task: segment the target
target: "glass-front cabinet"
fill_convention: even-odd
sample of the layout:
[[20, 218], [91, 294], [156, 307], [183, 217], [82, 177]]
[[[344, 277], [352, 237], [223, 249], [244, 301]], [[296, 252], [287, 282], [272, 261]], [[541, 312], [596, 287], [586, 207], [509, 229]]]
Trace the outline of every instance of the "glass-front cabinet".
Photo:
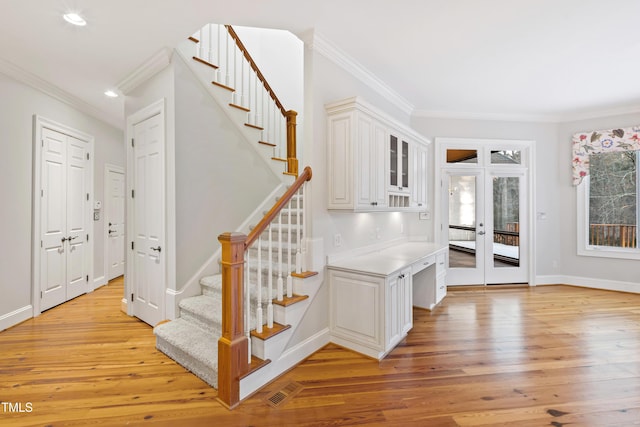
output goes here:
[[328, 150], [327, 169], [329, 178], [328, 209], [346, 209], [356, 211], [426, 211], [427, 146], [430, 142], [412, 130], [357, 98], [350, 98], [326, 106], [328, 123]]

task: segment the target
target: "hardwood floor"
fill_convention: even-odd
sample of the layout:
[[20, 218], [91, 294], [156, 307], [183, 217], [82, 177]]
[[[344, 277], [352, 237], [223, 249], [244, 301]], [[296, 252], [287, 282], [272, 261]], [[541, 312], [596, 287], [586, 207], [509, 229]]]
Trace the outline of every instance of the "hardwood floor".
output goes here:
[[[330, 344], [230, 412], [214, 400], [217, 392], [156, 350], [151, 327], [119, 311], [123, 281], [117, 281], [0, 333], [0, 426], [94, 426], [119, 425], [216, 426], [333, 426], [344, 425], [465, 426], [640, 426], [640, 295], [558, 286], [519, 289], [453, 290], [433, 313], [414, 309], [414, 328], [400, 345], [380, 363]], [[264, 400], [294, 381], [303, 389], [274, 409]]]

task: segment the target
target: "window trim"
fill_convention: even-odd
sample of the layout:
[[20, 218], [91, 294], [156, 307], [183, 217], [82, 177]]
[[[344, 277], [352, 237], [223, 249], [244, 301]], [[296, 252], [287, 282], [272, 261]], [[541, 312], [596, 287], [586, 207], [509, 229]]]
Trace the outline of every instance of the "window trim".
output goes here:
[[[590, 245], [588, 242], [588, 236], [589, 220], [588, 216], [589, 208], [589, 191], [590, 175], [584, 176], [581, 183], [576, 187], [577, 191], [577, 252], [579, 256], [640, 260], [640, 247], [636, 248], [623, 248], [606, 246]], [[640, 188], [636, 191], [640, 194]]]

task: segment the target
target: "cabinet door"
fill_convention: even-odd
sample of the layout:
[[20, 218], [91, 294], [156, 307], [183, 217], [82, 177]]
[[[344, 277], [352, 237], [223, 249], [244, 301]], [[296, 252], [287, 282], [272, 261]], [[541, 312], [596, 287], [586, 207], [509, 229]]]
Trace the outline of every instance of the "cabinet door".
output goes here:
[[355, 182], [356, 188], [356, 204], [358, 209], [374, 210], [378, 208], [387, 206], [386, 200], [385, 175], [385, 157], [386, 129], [367, 116], [358, 113], [357, 119], [356, 168]]
[[409, 171], [410, 165], [409, 143], [398, 136], [390, 133], [389, 138], [389, 190], [395, 192], [401, 192], [408, 193], [410, 185]]
[[328, 167], [327, 174], [331, 177], [329, 181], [328, 196], [329, 196], [328, 205], [329, 209], [353, 209], [354, 205], [353, 186], [353, 162], [352, 155], [353, 149], [352, 145], [353, 133], [353, 113], [348, 113], [330, 117], [328, 121]]
[[371, 189], [371, 201], [374, 202], [376, 207], [387, 207], [387, 201], [385, 181], [386, 173], [386, 150], [387, 132], [386, 128], [374, 121], [373, 128], [372, 148], [370, 160], [371, 168], [370, 173]]
[[412, 278], [412, 272], [411, 267], [402, 271], [400, 279], [401, 305], [401, 332], [402, 336], [406, 335], [408, 331], [412, 329], [413, 323], [413, 301]]
[[404, 314], [403, 308], [402, 281], [400, 274], [396, 274], [388, 279], [385, 306], [385, 321], [386, 325], [385, 338], [385, 351], [389, 351], [399, 342], [402, 337], [402, 325]]
[[373, 137], [373, 122], [369, 117], [361, 114], [357, 114], [356, 125], [355, 164], [356, 174], [355, 172], [356, 203], [357, 207], [367, 209], [375, 206], [375, 200], [371, 199], [374, 192], [375, 182], [370, 178], [375, 171], [375, 165], [370, 160], [375, 157], [375, 149]]
[[427, 193], [427, 152], [426, 148], [419, 144], [411, 144], [411, 167], [410, 171], [411, 191], [411, 206], [422, 210], [426, 209]]

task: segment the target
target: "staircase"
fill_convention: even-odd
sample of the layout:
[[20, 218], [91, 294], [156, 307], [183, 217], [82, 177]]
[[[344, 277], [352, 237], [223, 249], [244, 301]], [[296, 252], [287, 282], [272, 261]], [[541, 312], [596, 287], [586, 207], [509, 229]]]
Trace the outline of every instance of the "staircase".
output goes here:
[[[224, 233], [219, 239], [223, 245], [222, 273], [200, 278], [201, 294], [179, 301], [179, 318], [156, 325], [154, 329], [158, 349], [219, 391], [219, 400], [230, 409], [238, 404], [241, 397], [240, 380], [252, 376], [251, 389], [273, 379], [282, 368], [256, 379], [261, 369], [281, 356], [315, 294], [315, 290], [304, 282], [316, 273], [306, 272], [304, 184], [311, 179], [311, 169], [307, 167], [302, 174], [275, 203], [274, 207], [265, 213], [262, 221], [248, 231], [248, 236], [237, 233]], [[284, 164], [283, 179], [298, 176], [295, 144], [295, 112], [285, 110], [257, 69], [256, 77], [245, 77], [230, 69], [232, 49], [237, 48], [232, 55], [248, 62], [241, 70], [256, 68], [248, 53], [231, 27], [208, 25], [189, 39], [191, 45], [178, 50], [184, 60], [193, 60], [191, 67], [215, 99], [230, 110], [229, 117], [239, 123], [249, 141], [259, 132], [257, 139], [259, 150], [268, 149], [267, 155], [280, 167]], [[238, 250], [224, 251], [229, 239]], [[188, 54], [194, 45], [195, 52], [190, 59]], [[213, 53], [214, 46], [221, 48], [222, 52]], [[223, 66], [213, 64], [225, 58]], [[225, 343], [220, 349], [219, 342]]]

